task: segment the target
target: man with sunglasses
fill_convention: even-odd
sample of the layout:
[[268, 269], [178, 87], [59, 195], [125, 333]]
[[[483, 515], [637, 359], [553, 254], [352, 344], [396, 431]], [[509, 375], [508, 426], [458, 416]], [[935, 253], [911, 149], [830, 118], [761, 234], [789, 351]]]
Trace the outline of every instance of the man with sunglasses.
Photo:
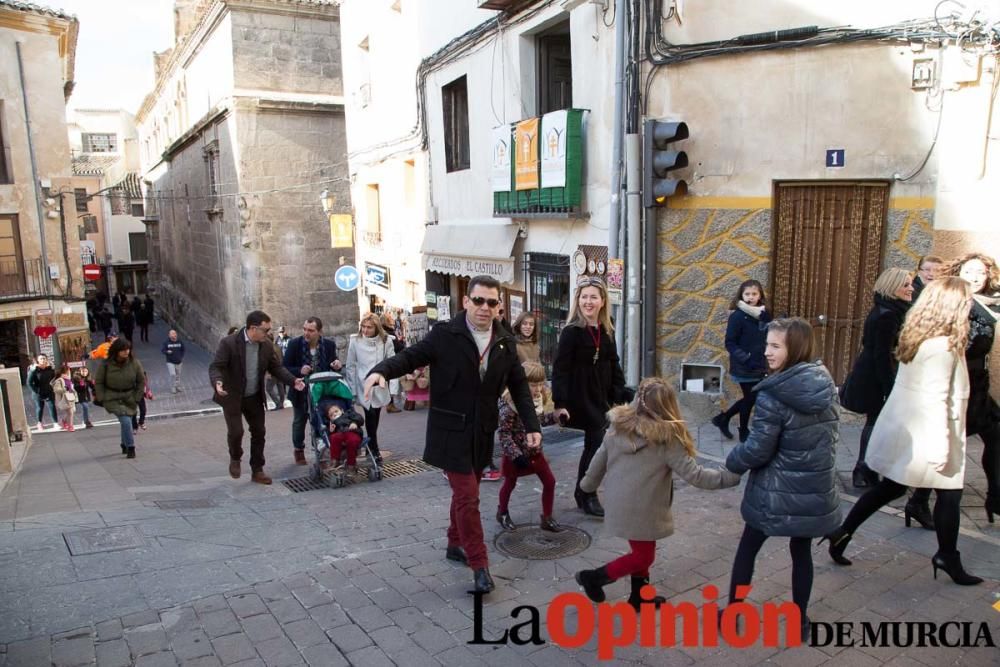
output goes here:
[[263, 311], [254, 311], [248, 314], [245, 327], [221, 340], [213, 361], [209, 367], [209, 376], [214, 389], [213, 400], [222, 407], [227, 429], [227, 439], [230, 455], [229, 473], [236, 480], [241, 474], [243, 423], [245, 417], [250, 431], [250, 464], [253, 482], [267, 485], [272, 483], [271, 477], [264, 472], [265, 420], [265, 401], [264, 378], [267, 373], [300, 391], [304, 390], [306, 384], [283, 367], [268, 336], [271, 329], [271, 318]]
[[468, 565], [474, 572], [473, 593], [488, 593], [496, 587], [489, 572], [479, 508], [479, 486], [483, 470], [492, 460], [494, 437], [498, 424], [498, 401], [505, 388], [509, 389], [514, 402], [525, 424], [529, 446], [541, 446], [541, 433], [529, 387], [517, 355], [515, 337], [496, 321], [500, 305], [500, 283], [490, 276], [477, 276], [470, 279], [468, 295], [463, 298], [463, 309], [450, 321], [437, 324], [423, 340], [402, 350], [373, 368], [366, 380], [364, 388], [366, 399], [375, 385], [386, 387], [388, 382], [429, 364], [431, 369], [430, 402], [424, 456], [426, 462], [444, 470], [452, 489], [446, 558]]

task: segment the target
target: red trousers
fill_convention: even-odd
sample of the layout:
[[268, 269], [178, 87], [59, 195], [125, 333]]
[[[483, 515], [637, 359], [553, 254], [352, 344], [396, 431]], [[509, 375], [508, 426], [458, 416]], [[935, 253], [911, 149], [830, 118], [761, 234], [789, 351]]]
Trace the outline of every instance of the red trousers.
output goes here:
[[537, 475], [543, 487], [542, 498], [542, 512], [544, 516], [551, 516], [553, 511], [555, 487], [555, 479], [548, 463], [543, 454], [538, 454], [529, 460], [531, 465], [526, 468], [520, 468], [506, 456], [502, 457], [501, 468], [504, 481], [499, 492], [499, 508], [501, 512], [507, 512], [510, 497], [517, 483], [517, 478], [533, 474]]
[[608, 576], [616, 580], [627, 575], [631, 575], [649, 577], [649, 567], [653, 564], [655, 557], [656, 541], [643, 541], [629, 540], [631, 552], [605, 565]]
[[340, 458], [343, 448], [346, 447], [347, 457], [346, 465], [356, 465], [356, 461], [357, 451], [362, 439], [358, 432], [350, 431], [334, 433], [329, 433], [331, 462], [335, 464], [339, 463]]
[[452, 498], [450, 510], [450, 524], [447, 532], [448, 546], [460, 546], [466, 551], [469, 567], [475, 570], [488, 567], [488, 561], [479, 508], [479, 487], [482, 471], [463, 473], [446, 472], [452, 491]]

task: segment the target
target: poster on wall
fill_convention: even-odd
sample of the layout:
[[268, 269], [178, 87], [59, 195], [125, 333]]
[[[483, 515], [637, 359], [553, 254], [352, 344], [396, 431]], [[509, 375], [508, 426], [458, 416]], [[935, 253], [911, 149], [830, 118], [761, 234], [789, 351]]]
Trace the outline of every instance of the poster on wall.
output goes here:
[[511, 129], [509, 125], [503, 125], [493, 129], [492, 138], [492, 158], [491, 183], [493, 192], [509, 192], [511, 188]]
[[58, 334], [58, 343], [62, 361], [68, 363], [71, 368], [78, 368], [86, 365], [84, 360], [90, 340], [89, 332], [85, 330], [66, 333]]
[[427, 334], [429, 329], [429, 321], [426, 313], [413, 313], [407, 318], [406, 339], [407, 344], [411, 345], [416, 343], [423, 339]]
[[450, 296], [437, 296], [437, 316], [439, 321], [446, 321], [451, 319], [450, 308]]
[[538, 168], [538, 141], [539, 119], [533, 118], [518, 122], [515, 127], [515, 187], [517, 191], [538, 189], [539, 185]]
[[524, 308], [523, 297], [512, 295], [509, 298], [509, 317], [511, 322], [514, 322], [523, 312]]
[[425, 292], [427, 306], [426, 317], [429, 322], [434, 322], [438, 320], [437, 307], [437, 296], [436, 292], [430, 291]]
[[623, 292], [624, 280], [624, 260], [612, 258], [608, 260], [607, 268], [606, 281], [608, 292], [610, 302], [614, 305], [621, 305]]
[[567, 110], [559, 110], [544, 115], [541, 120], [541, 188], [566, 187], [566, 156]]

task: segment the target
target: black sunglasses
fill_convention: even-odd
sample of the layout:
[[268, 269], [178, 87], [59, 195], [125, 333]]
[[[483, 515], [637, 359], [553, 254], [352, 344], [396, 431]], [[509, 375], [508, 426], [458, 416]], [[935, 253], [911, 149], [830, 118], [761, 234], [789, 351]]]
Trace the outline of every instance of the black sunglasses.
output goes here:
[[480, 295], [476, 297], [470, 297], [470, 301], [477, 307], [481, 307], [485, 303], [491, 308], [496, 308], [500, 303], [499, 299], [481, 297]]

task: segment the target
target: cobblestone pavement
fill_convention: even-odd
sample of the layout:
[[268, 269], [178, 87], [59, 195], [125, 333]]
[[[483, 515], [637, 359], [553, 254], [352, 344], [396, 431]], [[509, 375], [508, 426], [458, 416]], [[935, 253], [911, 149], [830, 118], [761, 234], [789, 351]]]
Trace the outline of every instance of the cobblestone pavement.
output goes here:
[[[468, 570], [443, 559], [450, 488], [439, 473], [431, 472], [296, 494], [281, 484], [265, 487], [227, 477], [223, 423], [217, 415], [157, 422], [139, 436], [137, 460], [121, 457], [114, 428], [38, 435], [21, 472], [0, 496], [0, 665], [357, 665], [596, 664], [595, 641], [573, 650], [543, 645], [473, 645], [473, 611]], [[862, 527], [848, 550], [853, 567], [835, 567], [821, 548], [815, 548], [815, 582], [810, 614], [815, 621], [984, 621], [1000, 642], [1000, 613], [991, 608], [1000, 594], [1000, 529], [974, 521], [975, 507], [969, 507], [959, 547], [969, 570], [989, 579], [981, 586], [964, 588], [931, 576], [929, 560], [936, 548], [933, 532], [904, 528], [900, 516], [881, 512]], [[508, 558], [491, 546], [500, 529], [493, 520], [498, 484], [483, 484], [481, 505], [497, 591], [485, 599], [483, 635], [499, 637], [517, 606], [532, 605], [541, 609], [541, 637], [550, 638], [545, 613], [554, 594], [577, 590], [572, 572], [598, 565], [623, 552], [624, 542], [601, 535], [601, 522], [574, 509], [571, 486], [581, 441], [572, 438], [546, 447], [557, 479], [556, 517], [592, 535], [590, 547], [578, 555], [551, 561]], [[673, 602], [702, 602], [702, 587], [712, 583], [724, 592], [741, 526], [739, 489], [708, 493], [679, 484], [674, 503], [676, 534], [660, 543], [652, 583]], [[759, 642], [750, 648], [626, 648], [616, 651], [617, 664], [938, 665], [996, 664], [996, 648], [836, 647], [764, 648]], [[751, 602], [789, 600], [790, 561], [784, 539], [767, 542], [758, 560]], [[382, 444], [397, 460], [419, 456], [426, 410], [383, 417]], [[301, 475], [288, 450], [289, 410], [268, 413], [270, 470], [277, 479]], [[519, 483], [511, 509], [514, 520], [527, 525], [538, 519], [540, 486], [528, 478]], [[709, 426], [700, 428], [699, 448], [709, 460], [723, 456], [727, 448]], [[840, 470], [849, 472], [858, 429], [845, 425]], [[625, 597], [624, 582], [608, 587], [611, 597]], [[970, 479], [980, 472], [970, 451]]]

